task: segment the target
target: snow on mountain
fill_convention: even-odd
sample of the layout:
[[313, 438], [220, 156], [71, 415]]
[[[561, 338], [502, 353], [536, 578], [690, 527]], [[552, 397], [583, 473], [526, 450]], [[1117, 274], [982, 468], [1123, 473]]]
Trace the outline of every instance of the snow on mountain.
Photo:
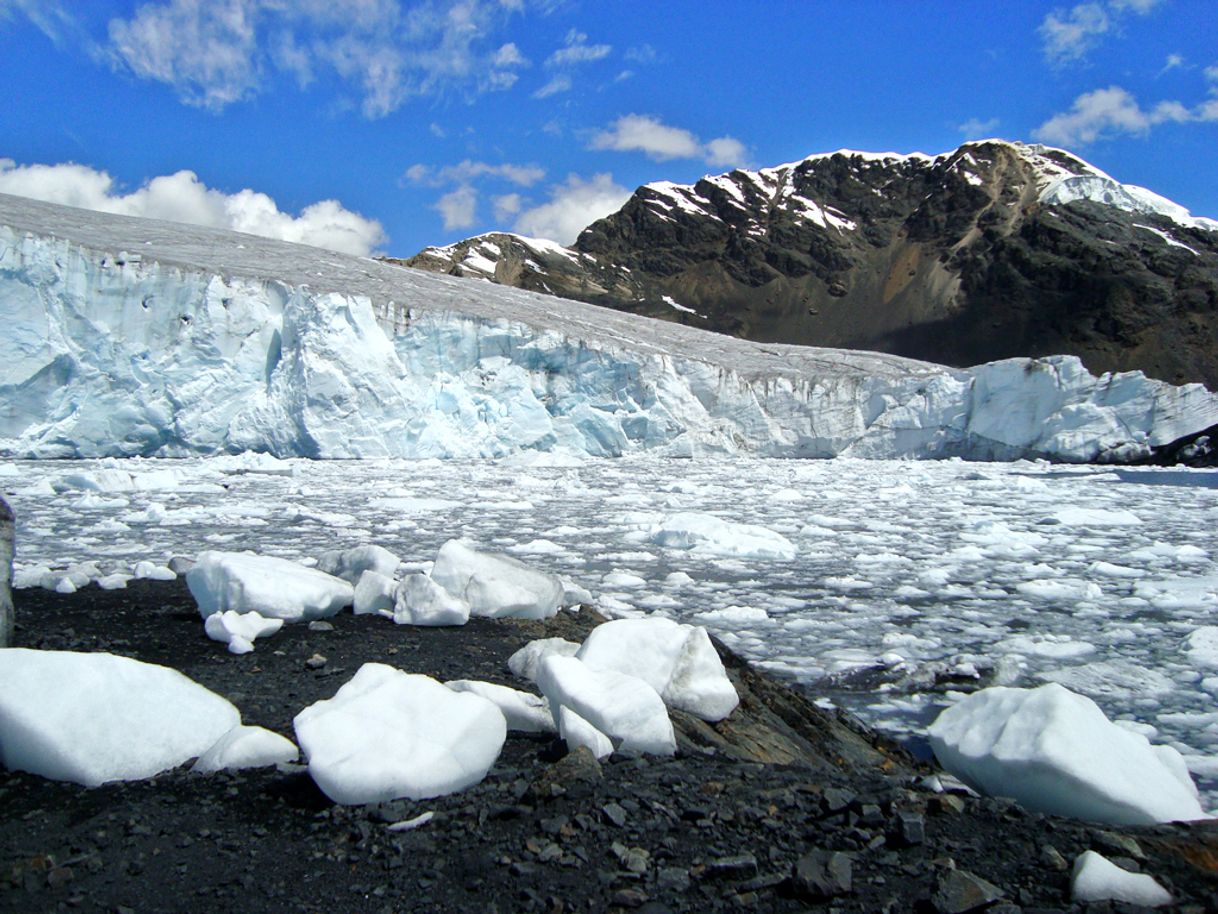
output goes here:
[[669, 455], [746, 452], [781, 457], [864, 456], [1007, 458], [1040, 455], [1068, 461], [1126, 459], [1218, 423], [1218, 399], [1199, 385], [1175, 387], [1132, 373], [1092, 377], [1074, 357], [1006, 360], [965, 371], [874, 353], [760, 344], [527, 292], [411, 271], [375, 261], [227, 232], [107, 215], [0, 195], [0, 316], [7, 330], [0, 343], [0, 451], [16, 456], [185, 455], [252, 450], [315, 457], [494, 457], [529, 448], [611, 456], [645, 448]]

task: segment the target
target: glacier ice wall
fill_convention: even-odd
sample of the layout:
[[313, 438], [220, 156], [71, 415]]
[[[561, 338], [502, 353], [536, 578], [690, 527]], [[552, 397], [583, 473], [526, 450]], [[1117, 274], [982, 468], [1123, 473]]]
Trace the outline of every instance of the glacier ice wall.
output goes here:
[[782, 457], [964, 457], [990, 459], [1042, 456], [1069, 461], [1127, 459], [1218, 422], [1218, 399], [1197, 384], [1177, 388], [1134, 373], [1093, 377], [1072, 357], [1006, 360], [963, 371], [876, 354], [758, 344], [494, 285], [425, 274], [367, 260], [231, 233], [97, 214], [0, 195], [0, 419], [0, 452], [22, 457], [171, 456], [252, 450], [320, 458], [397, 457], [495, 457], [523, 449], [562, 450], [601, 457], [650, 448], [673, 456], [743, 452]]

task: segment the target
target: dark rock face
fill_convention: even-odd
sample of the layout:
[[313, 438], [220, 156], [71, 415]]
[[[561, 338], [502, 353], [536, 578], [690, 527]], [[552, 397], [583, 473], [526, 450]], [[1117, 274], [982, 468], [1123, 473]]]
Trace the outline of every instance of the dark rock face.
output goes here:
[[[428, 270], [473, 276], [762, 341], [876, 350], [958, 366], [1015, 356], [1077, 354], [1093, 372], [1137, 369], [1171, 383], [1199, 382], [1218, 388], [1218, 230], [1172, 220], [1075, 157], [1056, 150], [987, 140], [938, 157], [837, 153], [756, 172], [738, 170], [688, 186], [660, 183], [643, 186], [618, 212], [587, 227], [570, 250], [505, 234], [480, 236], [445, 248], [431, 248], [403, 263]], [[1113, 205], [1051, 194], [1056, 183], [1090, 178], [1109, 187]]]
[[14, 516], [7, 502], [0, 496], [0, 649], [11, 644], [13, 633], [13, 606], [11, 594], [12, 561], [14, 553]]

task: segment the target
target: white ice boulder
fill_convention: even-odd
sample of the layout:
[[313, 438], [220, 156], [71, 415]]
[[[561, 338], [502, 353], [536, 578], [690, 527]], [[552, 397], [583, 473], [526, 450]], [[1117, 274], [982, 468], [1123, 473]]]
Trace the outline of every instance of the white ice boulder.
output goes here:
[[532, 733], [552, 733], [556, 731], [556, 725], [546, 700], [536, 695], [489, 682], [472, 680], [451, 680], [444, 684], [454, 691], [477, 694], [493, 702], [503, 714], [509, 731]]
[[558, 732], [566, 744], [569, 751], [573, 752], [582, 746], [590, 750], [597, 759], [603, 759], [611, 755], [614, 748], [612, 740], [567, 706], [559, 706], [557, 717]]
[[423, 626], [457, 626], [466, 624], [470, 616], [470, 606], [463, 600], [454, 596], [428, 576], [420, 573], [405, 576], [397, 586], [393, 616], [395, 623]]
[[317, 569], [323, 572], [343, 579], [355, 586], [365, 571], [372, 571], [390, 578], [394, 577], [400, 561], [398, 557], [388, 550], [378, 545], [365, 545], [342, 550], [333, 550], [327, 551], [318, 556]]
[[1174, 899], [1151, 875], [1130, 872], [1119, 867], [1097, 852], [1089, 850], [1080, 855], [1073, 866], [1071, 886], [1071, 900], [1077, 903], [1117, 901], [1144, 907], [1155, 908], [1171, 904]]
[[239, 712], [231, 703], [172, 669], [105, 653], [76, 653], [13, 648], [0, 650], [0, 761], [7, 768], [93, 787], [109, 781], [142, 779], [177, 766], [205, 752], [241, 721]]
[[562, 638], [555, 637], [533, 640], [512, 654], [507, 661], [508, 668], [514, 675], [532, 681], [536, 680], [539, 666], [543, 658], [552, 654], [562, 656], [575, 656], [582, 645]]
[[288, 622], [309, 621], [334, 615], [354, 601], [353, 587], [346, 581], [282, 558], [213, 551], [205, 551], [199, 555], [197, 563], [186, 575], [187, 584], [199, 607], [200, 614], [205, 618], [214, 613], [232, 610], [241, 613], [256, 611], [265, 617], [281, 619]]
[[757, 525], [733, 522], [709, 514], [694, 512], [683, 512], [669, 516], [650, 530], [651, 542], [669, 548], [692, 549], [715, 555], [748, 558], [790, 560], [797, 556], [797, 548], [779, 533]]
[[641, 679], [614, 671], [593, 669], [577, 658], [549, 655], [541, 663], [536, 682], [558, 718], [557, 708], [568, 707], [612, 741], [615, 750], [630, 754], [674, 755], [676, 748], [675, 736], [664, 702], [654, 688]]
[[200, 773], [211, 773], [222, 770], [232, 770], [261, 767], [295, 762], [299, 755], [296, 745], [286, 738], [262, 727], [239, 725], [233, 728], [197, 759], [191, 770]]
[[353, 610], [354, 614], [374, 614], [394, 611], [397, 583], [392, 577], [373, 570], [365, 570], [360, 576], [354, 588]]
[[430, 677], [406, 673], [384, 664], [366, 663], [331, 699], [320, 701], [304, 709], [293, 719], [297, 739], [308, 761], [310, 774], [326, 795], [339, 804], [367, 804], [400, 798], [421, 799], [457, 792], [482, 780], [497, 758], [507, 735], [504, 716], [494, 703], [476, 694], [455, 692]]
[[431, 572], [431, 578], [451, 593], [467, 602], [474, 616], [544, 619], [556, 614], [563, 598], [564, 588], [558, 577], [538, 571], [507, 555], [482, 551], [461, 540], [450, 540], [441, 547]]
[[264, 637], [277, 633], [284, 623], [282, 619], [267, 618], [255, 611], [241, 613], [231, 610], [213, 613], [204, 620], [205, 631], [209, 638], [225, 643], [232, 654], [244, 654], [253, 651], [253, 642], [260, 637]]
[[659, 617], [624, 619], [607, 622], [593, 629], [575, 655], [593, 669], [616, 671], [643, 679], [657, 691], [668, 706], [685, 711], [710, 722], [725, 719], [739, 703], [739, 698], [705, 629]]
[[1034, 689], [992, 687], [975, 692], [943, 712], [927, 730], [931, 745], [942, 767], [984, 794], [1009, 796], [1033, 811], [1113, 824], [1132, 825], [1207, 818], [1198, 801], [1198, 792], [1179, 753], [1168, 746], [1152, 746], [1146, 737], [1111, 723], [1094, 702], [1054, 682]]

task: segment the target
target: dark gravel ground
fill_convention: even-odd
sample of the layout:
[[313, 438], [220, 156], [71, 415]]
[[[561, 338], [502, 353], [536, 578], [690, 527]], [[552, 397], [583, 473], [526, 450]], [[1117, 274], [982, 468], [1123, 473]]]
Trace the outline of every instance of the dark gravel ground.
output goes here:
[[[1218, 829], [1208, 824], [1114, 830], [1024, 812], [1006, 801], [930, 793], [917, 785], [925, 771], [904, 754], [835, 716], [825, 715], [798, 693], [726, 657], [745, 701], [731, 720], [714, 728], [676, 717], [682, 749], [674, 759], [611, 759], [599, 765], [583, 752], [565, 756], [548, 738], [512, 736], [485, 782], [456, 796], [370, 807], [335, 807], [314, 787], [306, 772], [270, 769], [202, 776], [180, 768], [146, 781], [90, 789], [0, 770], [0, 911], [215, 912], [456, 912], [683, 911], [999, 912], [1135, 910], [1124, 906], [1069, 904], [1069, 864], [1090, 847], [1127, 867], [1151, 873], [1177, 897], [1179, 911], [1218, 911]], [[480, 678], [520, 687], [504, 667], [507, 656], [532, 638], [557, 634], [577, 641], [596, 620], [589, 610], [545, 623], [477, 620], [459, 630], [398, 627], [378, 617], [336, 616], [331, 632], [290, 625], [240, 658], [205, 637], [192, 600], [182, 583], [133, 582], [126, 592], [91, 589], [66, 597], [40, 591], [18, 591], [16, 646], [108, 651], [176, 668], [236, 703], [246, 720], [292, 737], [291, 719], [303, 706], [330, 695], [366, 661], [378, 661], [441, 678]], [[387, 826], [427, 811], [435, 818], [412, 831], [392, 831]], [[328, 659], [319, 671], [304, 662], [317, 652]]]

